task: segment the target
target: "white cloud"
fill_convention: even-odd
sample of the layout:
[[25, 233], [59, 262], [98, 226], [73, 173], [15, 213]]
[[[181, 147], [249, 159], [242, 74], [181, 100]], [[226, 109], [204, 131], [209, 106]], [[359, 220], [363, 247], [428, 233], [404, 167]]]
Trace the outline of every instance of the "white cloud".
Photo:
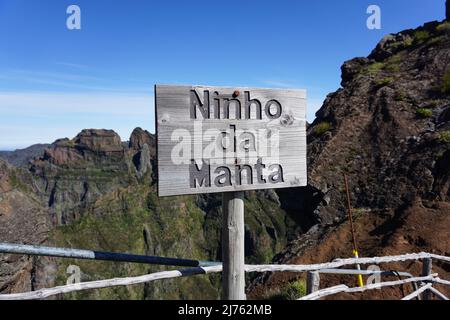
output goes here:
[[285, 80], [269, 80], [271, 79], [262, 81], [263, 84], [271, 87], [282, 88], [294, 88], [299, 86], [293, 82]]
[[53, 114], [62, 113], [66, 114], [73, 113], [93, 114], [122, 115], [126, 116], [133, 115], [149, 116], [154, 114], [154, 99], [152, 93], [146, 94], [129, 94], [81, 93], [15, 92], [0, 92], [0, 113], [4, 114], [12, 112], [16, 113], [22, 111], [25, 113]]
[[[152, 90], [152, 85], [146, 86], [140, 81], [137, 82], [132, 79], [120, 79], [119, 83], [134, 83], [139, 85], [139, 87], [135, 85], [128, 87], [117, 86], [118, 80], [105, 77], [98, 77], [83, 73], [63, 72], [53, 72], [16, 69], [0, 73], [0, 79], [7, 83], [14, 83], [22, 85], [26, 83], [30, 85], [45, 85], [50, 88], [67, 89], [72, 89], [80, 91], [87, 91], [98, 92], [102, 91], [107, 92], [120, 92], [125, 93], [130, 92], [141, 93], [145, 93]], [[48, 89], [50, 92], [52, 89]]]
[[154, 98], [152, 93], [147, 94], [123, 93], [86, 93], [32, 92], [0, 92], [0, 150], [6, 150], [25, 147], [38, 143], [50, 143], [59, 138], [72, 138], [84, 128], [112, 129], [118, 133], [123, 140], [127, 140], [132, 130], [139, 126], [154, 132]]
[[37, 127], [29, 126], [8, 126], [0, 125], [0, 150], [9, 150], [22, 149], [34, 144], [41, 143], [52, 143], [57, 139], [66, 137], [71, 138], [77, 134], [79, 130], [65, 127], [66, 128], [61, 128], [49, 126], [35, 126]]
[[86, 65], [76, 63], [68, 62], [56, 62], [56, 65], [58, 65], [71, 68], [78, 69], [86, 69], [89, 67]]

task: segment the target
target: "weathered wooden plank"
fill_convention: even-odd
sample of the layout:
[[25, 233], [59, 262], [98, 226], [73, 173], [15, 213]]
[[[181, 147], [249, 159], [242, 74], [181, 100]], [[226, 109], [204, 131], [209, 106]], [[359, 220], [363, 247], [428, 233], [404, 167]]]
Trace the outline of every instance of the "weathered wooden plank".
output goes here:
[[307, 273], [307, 294], [311, 294], [319, 290], [320, 286], [320, 275], [318, 271], [311, 271]]
[[223, 267], [222, 282], [223, 280], [223, 298], [226, 300], [246, 300], [245, 289], [245, 242], [244, 211], [244, 192], [223, 193], [223, 218], [222, 245]]
[[271, 89], [157, 85], [155, 89], [158, 166], [158, 194], [162, 196], [283, 188], [303, 186], [307, 184], [306, 169], [306, 90]]

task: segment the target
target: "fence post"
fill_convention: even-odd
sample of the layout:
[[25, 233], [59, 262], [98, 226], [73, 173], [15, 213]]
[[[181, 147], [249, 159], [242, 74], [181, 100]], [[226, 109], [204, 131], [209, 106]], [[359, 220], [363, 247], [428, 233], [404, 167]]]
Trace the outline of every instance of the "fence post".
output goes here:
[[[424, 260], [423, 258], [422, 275], [423, 276], [428, 276], [431, 274], [432, 270], [432, 259], [430, 258], [425, 258]], [[430, 290], [427, 290], [422, 294], [423, 300], [431, 300], [431, 294]]]
[[245, 249], [244, 245], [245, 239], [244, 210], [244, 192], [232, 192], [228, 193], [223, 193], [223, 211], [222, 242], [223, 270], [222, 276], [223, 294], [223, 299], [228, 300], [246, 300], [245, 289]]
[[307, 293], [308, 295], [319, 290], [320, 286], [320, 276], [318, 271], [311, 271], [307, 272]]

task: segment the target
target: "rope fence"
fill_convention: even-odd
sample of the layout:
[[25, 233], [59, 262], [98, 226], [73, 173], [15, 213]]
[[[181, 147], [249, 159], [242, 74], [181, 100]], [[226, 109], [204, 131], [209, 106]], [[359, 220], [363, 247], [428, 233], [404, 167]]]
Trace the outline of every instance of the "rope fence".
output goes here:
[[298, 300], [316, 300], [328, 296], [340, 293], [356, 293], [363, 292], [369, 290], [379, 289], [385, 287], [397, 286], [406, 284], [410, 283], [430, 281], [433, 282], [436, 280], [437, 274], [424, 277], [418, 277], [395, 281], [391, 281], [372, 284], [360, 287], [351, 288], [345, 285], [340, 285], [332, 287], [317, 291], [309, 295], [303, 297]]
[[[78, 283], [37, 290], [32, 292], [9, 294], [0, 294], [0, 300], [34, 300], [45, 299], [53, 296], [86, 290], [99, 289], [113, 287], [134, 285], [167, 279], [217, 273], [222, 273], [222, 263], [204, 261], [161, 258], [165, 262], [185, 263], [197, 265], [204, 264], [195, 268], [158, 272], [135, 277], [126, 277]], [[305, 265], [245, 265], [245, 272], [249, 273], [276, 272], [294, 272], [298, 273], [311, 272], [319, 272], [323, 270], [327, 273], [333, 273], [331, 269], [336, 269], [337, 274], [344, 272], [358, 274], [376, 274], [381, 272], [364, 270], [342, 270], [336, 268], [352, 265], [380, 264], [384, 263], [401, 262], [428, 259], [449, 263], [450, 257], [426, 253], [422, 253], [380, 257], [364, 258], [337, 259], [329, 263]], [[419, 277], [412, 277], [402, 280], [382, 282], [351, 288], [345, 285], [337, 286], [315, 291], [298, 300], [315, 300], [341, 293], [357, 293], [380, 288], [402, 285], [409, 283], [419, 284], [422, 286], [402, 300], [409, 300], [415, 298], [426, 292], [432, 293], [441, 300], [449, 300], [446, 296], [433, 287], [433, 284], [450, 285], [450, 281], [440, 279], [436, 273]], [[45, 248], [51, 256], [77, 258], [72, 255], [68, 256], [61, 251], [57, 256], [53, 250], [58, 248], [28, 246], [30, 247], [16, 246], [14, 250], [4, 244], [0, 244], [0, 253], [20, 253], [24, 250], [34, 255], [45, 255], [38, 249]], [[141, 256], [107, 253], [110, 261], [114, 255], [124, 258], [130, 257], [136, 259], [138, 263], [146, 263]], [[80, 254], [88, 254], [87, 259], [95, 259], [91, 251], [71, 251]], [[149, 264], [156, 264], [155, 256], [147, 260]]]

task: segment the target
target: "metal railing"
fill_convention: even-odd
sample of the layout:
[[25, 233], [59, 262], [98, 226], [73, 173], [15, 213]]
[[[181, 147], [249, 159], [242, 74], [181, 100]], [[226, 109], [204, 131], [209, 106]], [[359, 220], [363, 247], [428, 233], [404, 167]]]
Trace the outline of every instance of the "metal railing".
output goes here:
[[2, 243], [0, 243], [0, 253], [19, 254], [26, 255], [43, 256], [78, 259], [123, 262], [170, 266], [193, 267], [212, 266], [222, 264], [219, 262], [215, 262], [195, 260], [185, 259], [169, 258], [153, 256], [140, 255], [108, 252], [87, 250], [66, 248], [61, 248], [40, 246]]

